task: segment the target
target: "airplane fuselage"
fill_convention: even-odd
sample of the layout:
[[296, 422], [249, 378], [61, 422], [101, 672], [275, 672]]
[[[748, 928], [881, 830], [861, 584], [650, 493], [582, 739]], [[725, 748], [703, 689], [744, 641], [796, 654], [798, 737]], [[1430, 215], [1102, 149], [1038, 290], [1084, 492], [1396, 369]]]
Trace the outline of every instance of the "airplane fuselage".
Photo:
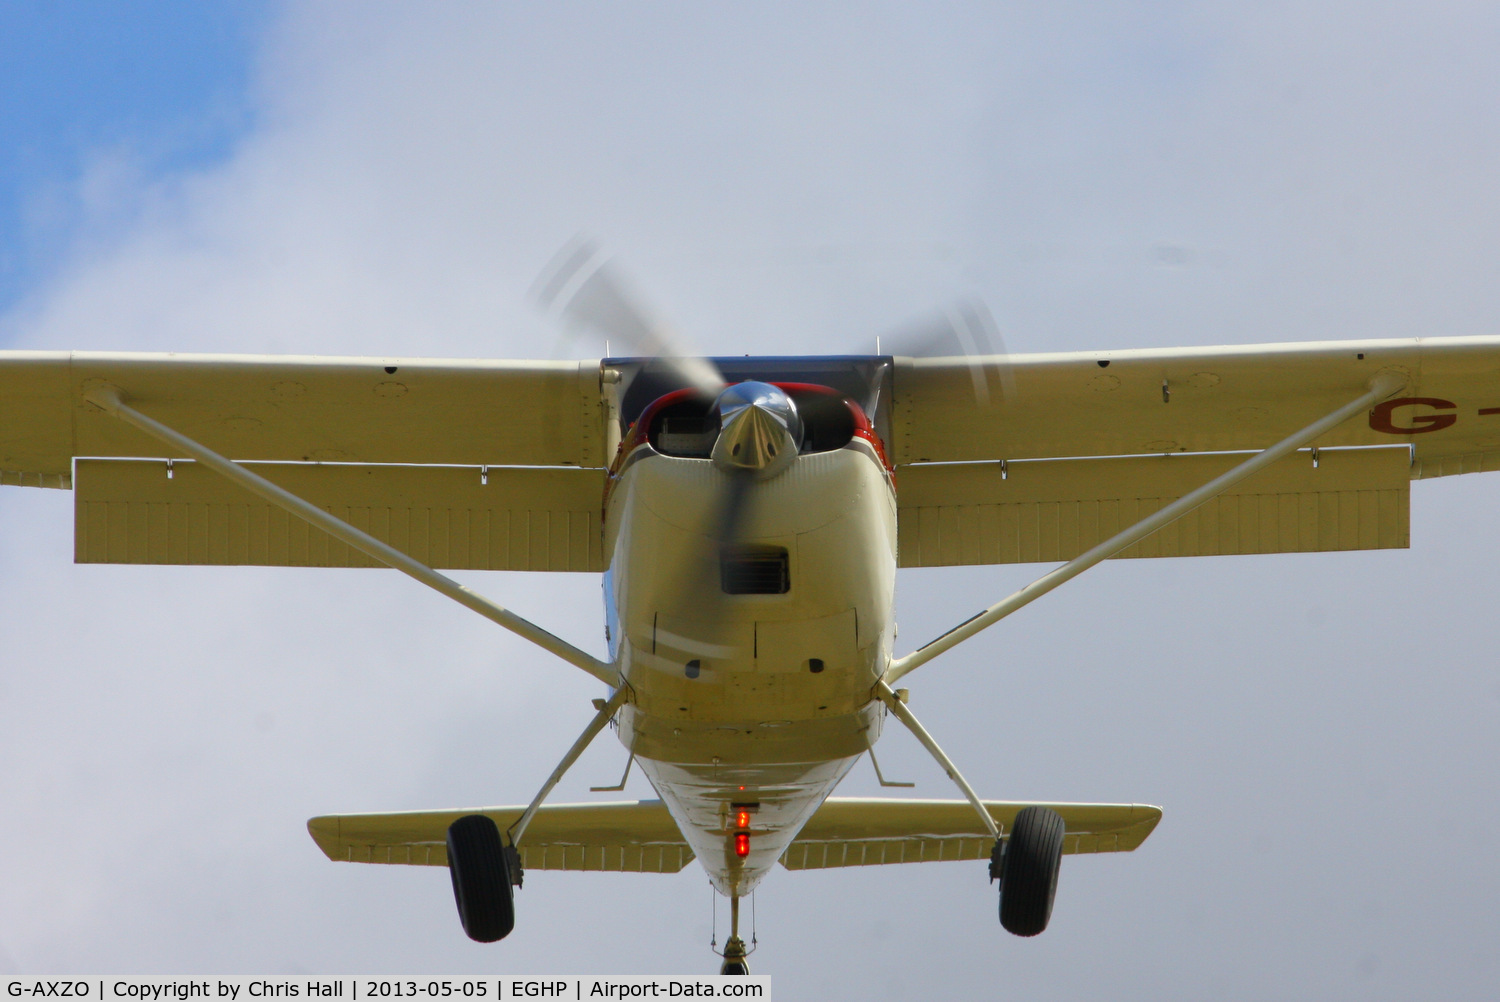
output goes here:
[[877, 441], [856, 437], [839, 449], [800, 455], [788, 470], [746, 488], [743, 518], [733, 547], [725, 547], [713, 532], [730, 476], [707, 459], [660, 454], [644, 441], [623, 452], [612, 475], [606, 510], [607, 603], [612, 655], [632, 693], [617, 719], [618, 735], [650, 779], [719, 892], [733, 897], [746, 895], [776, 862], [796, 833], [880, 733], [885, 710], [871, 690], [892, 656], [897, 509], [892, 480]]

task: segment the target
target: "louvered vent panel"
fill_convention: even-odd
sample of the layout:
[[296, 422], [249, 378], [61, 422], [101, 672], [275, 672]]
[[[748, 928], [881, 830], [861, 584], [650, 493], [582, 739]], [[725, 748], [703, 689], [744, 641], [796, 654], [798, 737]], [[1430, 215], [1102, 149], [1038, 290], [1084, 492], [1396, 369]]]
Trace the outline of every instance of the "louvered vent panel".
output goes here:
[[787, 550], [781, 547], [759, 546], [726, 548], [721, 554], [721, 587], [726, 594], [786, 594], [790, 586], [789, 561]]

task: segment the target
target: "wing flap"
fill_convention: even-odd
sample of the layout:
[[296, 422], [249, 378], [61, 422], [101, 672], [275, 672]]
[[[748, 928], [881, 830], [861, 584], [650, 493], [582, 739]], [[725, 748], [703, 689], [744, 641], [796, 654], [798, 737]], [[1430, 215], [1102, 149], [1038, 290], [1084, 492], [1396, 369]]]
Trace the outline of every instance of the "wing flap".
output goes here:
[[[660, 800], [606, 803], [543, 805], [532, 820], [521, 847], [522, 864], [525, 869], [624, 872], [676, 873], [695, 857]], [[522, 806], [457, 810], [320, 816], [308, 821], [308, 831], [330, 860], [368, 863], [447, 866], [446, 835], [448, 826], [464, 814], [483, 814], [492, 818], [503, 833], [526, 810]]]
[[[256, 463], [254, 471], [428, 565], [448, 569], [600, 572], [604, 569], [601, 517], [604, 470], [559, 468], [494, 468], [483, 479], [475, 467]], [[199, 463], [129, 460], [78, 460], [75, 475], [75, 562], [84, 563], [369, 567], [380, 565], [301, 519], [253, 495]]]
[[[902, 468], [898, 477], [899, 564], [906, 567], [1069, 560], [1243, 461], [1250, 454], [1226, 454], [1117, 457], [1091, 459], [923, 465]], [[1308, 451], [1297, 453], [1244, 481], [1124, 551], [1122, 557], [1184, 556], [1403, 548], [1409, 546], [1410, 450], [1404, 445], [1379, 448], [1320, 450], [1316, 463]]]
[[[951, 801], [830, 798], [823, 804], [781, 857], [782, 865], [791, 870], [916, 862], [988, 859], [994, 842], [967, 801]], [[1064, 854], [1131, 851], [1140, 846], [1162, 817], [1159, 807], [1130, 804], [1065, 804], [1045, 804], [1060, 813], [1065, 820]], [[1018, 812], [1029, 804], [988, 801], [984, 804], [1003, 831], [1008, 830]]]

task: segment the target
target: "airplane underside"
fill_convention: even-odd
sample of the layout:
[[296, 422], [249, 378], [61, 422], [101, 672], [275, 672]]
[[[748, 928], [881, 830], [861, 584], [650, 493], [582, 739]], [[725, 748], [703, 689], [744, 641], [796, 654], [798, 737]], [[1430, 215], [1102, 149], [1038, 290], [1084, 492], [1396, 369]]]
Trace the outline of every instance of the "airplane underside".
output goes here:
[[[872, 751], [890, 710], [914, 729], [965, 791], [991, 836], [989, 878], [1002, 881], [1002, 923], [1018, 935], [1036, 935], [1049, 921], [1066, 831], [1063, 815], [1045, 806], [1017, 810], [1008, 837], [883, 679], [891, 666], [897, 537], [895, 485], [882, 441], [857, 400], [826, 385], [748, 380], [728, 386], [715, 400], [683, 388], [663, 394], [632, 418], [611, 470], [605, 510], [606, 586], [611, 654], [621, 680], [599, 716], [607, 714], [717, 891], [730, 899], [731, 926], [721, 973], [747, 973], [746, 946], [738, 931], [739, 904], [781, 859], [861, 755]], [[510, 829], [511, 846], [525, 834], [525, 820]]]
[[[965, 395], [985, 377], [966, 361], [850, 357], [785, 359], [609, 359], [587, 364], [507, 364], [15, 355], [7, 370], [27, 435], [10, 442], [12, 477], [76, 489], [77, 557], [81, 562], [392, 566], [589, 674], [606, 688], [587, 725], [527, 806], [315, 817], [308, 830], [330, 859], [447, 867], [464, 931], [481, 942], [503, 939], [514, 926], [514, 892], [528, 869], [674, 873], [696, 862], [736, 908], [777, 863], [790, 870], [942, 860], [986, 862], [1004, 929], [1028, 937], [1047, 928], [1063, 854], [1132, 851], [1154, 830], [1161, 810], [1139, 805], [984, 801], [907, 705], [904, 676], [1105, 559], [1145, 552], [1197, 554], [1402, 547], [1409, 478], [1488, 468], [1468, 416], [1498, 411], [1470, 354], [1500, 357], [1500, 344], [1475, 339], [1443, 347], [1402, 342], [1192, 352], [1040, 357], [1017, 369], [1039, 397], [1072, 401], [1031, 422], [999, 420], [1017, 401]], [[1054, 569], [908, 654], [895, 657], [892, 615], [896, 567], [1061, 560]], [[603, 571], [609, 656], [599, 659], [445, 576], [435, 568]], [[836, 785], [877, 742], [888, 715], [908, 729], [963, 794], [962, 800], [836, 798]], [[659, 800], [548, 804], [549, 794], [590, 743], [611, 725]], [[1269, 435], [1236, 396], [1209, 399], [1217, 388], [1257, 385], [1262, 369], [1306, 380]], [[199, 440], [254, 426], [230, 458]], [[748, 970], [737, 926], [724, 950], [724, 973]], [[504, 466], [464, 465], [502, 438]], [[491, 406], [513, 408], [473, 435]]]
[[[618, 717], [619, 737], [650, 779], [717, 889], [731, 898], [748, 894], [781, 856], [795, 834], [880, 733], [885, 710], [872, 693], [893, 641], [890, 619], [895, 571], [895, 506], [888, 476], [873, 449], [863, 442], [801, 458], [781, 476], [745, 485], [733, 543], [714, 538], [716, 514], [732, 477], [707, 459], [649, 455], [629, 464], [612, 491], [606, 534], [613, 547], [608, 595], [621, 636], [614, 653], [631, 696]], [[748, 815], [749, 825], [735, 825], [736, 815]]]
[[[695, 858], [732, 909], [721, 974], [749, 973], [737, 907], [778, 861], [789, 867], [845, 865], [856, 846], [862, 863], [934, 858], [984, 858], [976, 849], [988, 844], [988, 879], [1000, 883], [1000, 923], [1017, 936], [1035, 936], [1048, 926], [1064, 852], [1133, 850], [1155, 826], [1161, 811], [1135, 805], [1013, 805], [982, 801], [892, 686], [903, 675], [1066, 580], [1117, 552], [1391, 392], [1385, 383], [1137, 523], [903, 659], [892, 659], [897, 510], [895, 486], [880, 434], [848, 387], [751, 379], [729, 384], [716, 398], [691, 387], [671, 388], [627, 413], [605, 496], [606, 610], [614, 682], [593, 721], [520, 816], [503, 809], [430, 819], [448, 825], [444, 853], [464, 929], [481, 942], [501, 939], [514, 925], [512, 887], [520, 884], [524, 858], [548, 867], [548, 855], [522, 849], [547, 793], [592, 739], [610, 724], [654, 788], [681, 839], [676, 865]], [[955, 803], [907, 801], [925, 816], [911, 815], [891, 837], [870, 836], [902, 801], [859, 806], [829, 797], [860, 756], [872, 752], [888, 712], [899, 719], [944, 768], [982, 824], [982, 837], [944, 842], [932, 818]], [[345, 817], [310, 821], [310, 829], [331, 857], [355, 859], [357, 839], [342, 836]], [[818, 842], [807, 836], [827, 812], [863, 812], [860, 832]], [[584, 829], [602, 824], [609, 811], [652, 810], [640, 804], [568, 806]], [[373, 862], [382, 834], [358, 845]], [[388, 828], [391, 816], [371, 816], [362, 823]], [[881, 386], [867, 385], [866, 401], [878, 400]]]

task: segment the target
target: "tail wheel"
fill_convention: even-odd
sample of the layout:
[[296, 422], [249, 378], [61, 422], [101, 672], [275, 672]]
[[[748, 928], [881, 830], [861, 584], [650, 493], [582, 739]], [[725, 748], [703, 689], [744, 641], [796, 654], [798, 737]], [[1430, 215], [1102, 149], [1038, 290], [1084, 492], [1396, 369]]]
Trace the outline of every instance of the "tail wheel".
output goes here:
[[1015, 935], [1029, 937], [1044, 932], [1050, 919], [1060, 866], [1065, 826], [1064, 820], [1056, 811], [1040, 806], [1030, 806], [1018, 811], [1002, 862], [999, 914], [1002, 927]]
[[448, 829], [446, 842], [450, 875], [458, 911], [465, 933], [477, 942], [493, 942], [502, 939], [512, 931], [514, 924], [514, 909], [512, 885], [507, 858], [496, 824], [485, 815], [468, 815], [458, 819]]

